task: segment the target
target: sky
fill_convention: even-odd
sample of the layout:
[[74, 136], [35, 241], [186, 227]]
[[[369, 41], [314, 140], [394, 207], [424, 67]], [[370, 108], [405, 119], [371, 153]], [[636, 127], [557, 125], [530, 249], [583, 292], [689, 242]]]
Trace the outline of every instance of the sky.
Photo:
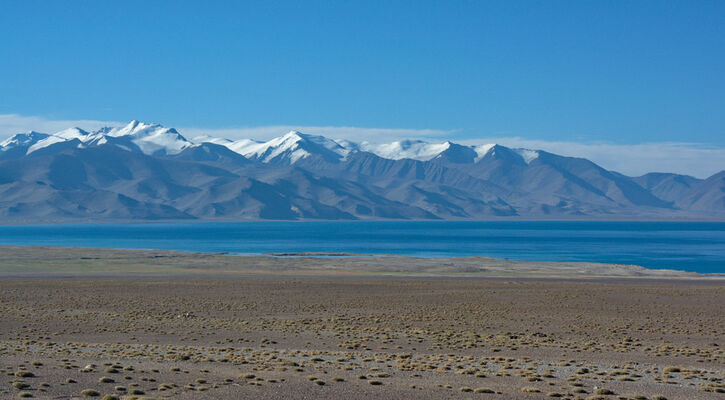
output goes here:
[[137, 120], [176, 127], [188, 137], [202, 132], [220, 136], [265, 139], [292, 129], [334, 137], [379, 142], [402, 138], [450, 139], [464, 143], [497, 142], [501, 144], [540, 148], [561, 154], [586, 157], [606, 167], [631, 174], [657, 170], [707, 176], [725, 167], [725, 1], [704, 1], [304, 1], [233, 2], [229, 1], [26, 1], [0, 1], [0, 138], [25, 130], [51, 131], [73, 126], [88, 128]]

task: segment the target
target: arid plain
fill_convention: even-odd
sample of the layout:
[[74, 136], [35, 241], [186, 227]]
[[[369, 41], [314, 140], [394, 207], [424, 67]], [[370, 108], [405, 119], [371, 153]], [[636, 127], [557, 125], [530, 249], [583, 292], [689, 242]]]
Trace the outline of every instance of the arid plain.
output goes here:
[[725, 397], [725, 282], [721, 276], [650, 270], [632, 266], [579, 263], [530, 263], [478, 258], [422, 259], [399, 257], [313, 257], [298, 255], [248, 257], [177, 252], [1, 247], [0, 256], [0, 398], [130, 398], [142, 399], [331, 398], [612, 399], [716, 399]]

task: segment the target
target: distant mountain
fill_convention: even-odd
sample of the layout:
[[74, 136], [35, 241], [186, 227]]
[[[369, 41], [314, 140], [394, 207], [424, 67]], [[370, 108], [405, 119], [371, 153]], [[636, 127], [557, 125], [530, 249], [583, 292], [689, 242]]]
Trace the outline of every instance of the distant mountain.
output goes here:
[[265, 142], [246, 139], [235, 141], [204, 136], [188, 140], [173, 128], [134, 121], [120, 128], [105, 128], [91, 132], [74, 128], [51, 134], [33, 132], [18, 134], [0, 143], [0, 221], [10, 222], [120, 221], [125, 220], [377, 219], [595, 218], [600, 219], [665, 219], [680, 218], [725, 219], [725, 171], [703, 180], [683, 175], [656, 173], [630, 177], [605, 169], [586, 159], [562, 156], [540, 150], [514, 149], [496, 144], [469, 146], [448, 142], [434, 144], [410, 139], [386, 144], [352, 143], [293, 131]]
[[705, 213], [709, 213], [715, 210], [723, 210], [725, 207], [725, 171], [722, 171], [710, 177], [693, 185], [691, 189], [685, 192], [683, 196], [677, 199], [675, 203], [682, 208], [694, 211], [699, 211]]
[[17, 134], [1, 142], [0, 143], [0, 160], [22, 157], [29, 153], [30, 147], [39, 142], [49, 137], [51, 135], [30, 131], [32, 132], [21, 134]]
[[669, 202], [676, 202], [687, 194], [691, 189], [702, 181], [702, 180], [689, 176], [669, 173], [649, 173], [632, 179], [635, 182], [659, 198]]
[[136, 151], [148, 155], [160, 156], [177, 154], [184, 149], [193, 145], [182, 136], [174, 128], [166, 128], [156, 124], [145, 124], [134, 120], [124, 127], [118, 128], [105, 128], [92, 132], [88, 132], [78, 128], [71, 128], [50, 135], [33, 132], [22, 134], [18, 134], [0, 143], [0, 153], [4, 153], [4, 159], [29, 155], [40, 151], [46, 153], [48, 148], [54, 147], [53, 151], [58, 151], [58, 144], [67, 147], [83, 148], [110, 145], [122, 148], [131, 151]]

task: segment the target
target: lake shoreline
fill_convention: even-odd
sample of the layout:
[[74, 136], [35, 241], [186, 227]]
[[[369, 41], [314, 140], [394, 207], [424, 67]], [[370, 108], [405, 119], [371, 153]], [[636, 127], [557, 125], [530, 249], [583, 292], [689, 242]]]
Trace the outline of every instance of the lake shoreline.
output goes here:
[[564, 280], [703, 280], [712, 281], [725, 280], [725, 274], [704, 274], [685, 271], [645, 268], [641, 266], [583, 262], [545, 262], [508, 260], [485, 257], [414, 257], [394, 255], [352, 255], [338, 257], [298, 254], [291, 256], [265, 255], [242, 255], [165, 250], [108, 249], [41, 246], [0, 246], [0, 279], [32, 279], [36, 277], [59, 279], [92, 278], [119, 278], [128, 277], [156, 279], [174, 277], [225, 278], [266, 277], [290, 278], [327, 277], [332, 279], [351, 278], [439, 279], [506, 279], [529, 280], [543, 279]]

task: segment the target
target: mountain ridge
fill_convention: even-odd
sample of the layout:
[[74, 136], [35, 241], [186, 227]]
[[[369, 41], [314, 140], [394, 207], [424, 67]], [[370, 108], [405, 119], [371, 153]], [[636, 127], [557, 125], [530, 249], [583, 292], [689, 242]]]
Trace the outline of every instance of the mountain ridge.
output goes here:
[[530, 219], [725, 219], [725, 171], [704, 179], [679, 174], [651, 173], [633, 178], [604, 168], [584, 158], [562, 156], [542, 150], [509, 148], [498, 144], [470, 146], [450, 142], [430, 143], [419, 140], [405, 140], [385, 144], [355, 143], [292, 131], [267, 141], [231, 140], [206, 136], [189, 140], [174, 128], [134, 121], [122, 127], [104, 128], [91, 132], [75, 127], [51, 134], [35, 132], [16, 134], [0, 143], [0, 221], [144, 220], [285, 219], [467, 219], [509, 218]]

